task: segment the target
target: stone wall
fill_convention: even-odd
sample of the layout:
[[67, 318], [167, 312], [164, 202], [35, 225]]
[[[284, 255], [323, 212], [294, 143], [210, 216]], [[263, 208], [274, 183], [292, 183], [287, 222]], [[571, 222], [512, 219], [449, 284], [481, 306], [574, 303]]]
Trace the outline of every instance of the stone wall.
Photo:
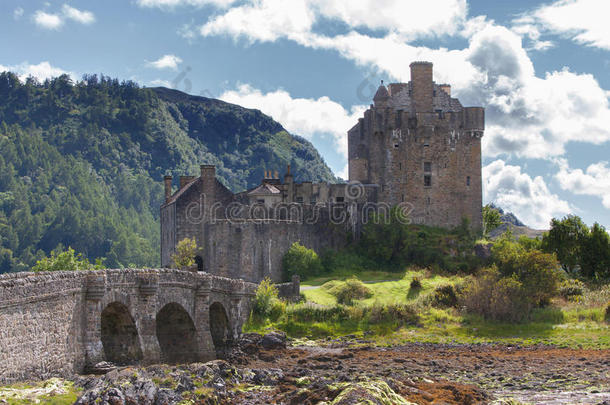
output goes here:
[[[214, 359], [222, 351], [222, 347], [237, 336], [250, 311], [250, 302], [256, 288], [255, 284], [205, 274], [167, 269], [125, 269], [117, 270], [40, 273], [19, 273], [0, 276], [0, 383], [29, 379], [42, 379], [54, 376], [70, 376], [111, 357], [137, 363], [148, 364], [175, 359], [194, 361]], [[117, 354], [117, 338], [134, 334], [132, 345], [125, 345], [128, 351]], [[227, 319], [219, 326], [210, 319], [220, 319], [218, 314]], [[168, 330], [162, 326], [167, 324], [174, 325]], [[184, 343], [173, 346], [171, 341]]]

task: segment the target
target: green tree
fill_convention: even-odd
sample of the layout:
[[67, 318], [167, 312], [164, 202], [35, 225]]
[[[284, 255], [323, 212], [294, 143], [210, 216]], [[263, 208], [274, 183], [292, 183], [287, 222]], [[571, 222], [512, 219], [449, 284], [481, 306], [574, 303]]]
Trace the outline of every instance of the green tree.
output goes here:
[[589, 231], [587, 225], [583, 223], [579, 216], [569, 215], [560, 220], [553, 218], [551, 222], [551, 229], [543, 235], [542, 246], [543, 250], [550, 253], [555, 253], [564, 270], [572, 274], [581, 262], [583, 241], [587, 238]]
[[582, 273], [585, 277], [594, 278], [606, 278], [610, 277], [610, 237], [603, 226], [595, 223], [586, 237], [582, 239], [580, 250], [581, 250], [581, 267]]
[[284, 278], [287, 281], [291, 279], [292, 275], [299, 275], [303, 279], [321, 274], [323, 268], [321, 260], [315, 251], [304, 246], [298, 242], [294, 242], [284, 256], [282, 264], [283, 264]]
[[482, 211], [483, 219], [483, 235], [487, 236], [489, 232], [498, 227], [503, 223], [501, 219], [501, 215], [499, 211], [491, 205], [489, 203], [483, 207]]
[[175, 253], [172, 256], [172, 260], [175, 266], [179, 268], [184, 269], [188, 268], [195, 264], [195, 258], [197, 247], [195, 239], [188, 238], [184, 238], [177, 244]]
[[88, 259], [84, 257], [81, 253], [76, 254], [74, 249], [69, 247], [66, 251], [56, 252], [58, 251], [53, 251], [50, 257], [46, 257], [40, 260], [38, 260], [32, 270], [36, 272], [45, 271], [65, 271], [88, 270], [100, 269], [103, 268], [102, 259], [97, 259], [95, 264], [91, 264]]

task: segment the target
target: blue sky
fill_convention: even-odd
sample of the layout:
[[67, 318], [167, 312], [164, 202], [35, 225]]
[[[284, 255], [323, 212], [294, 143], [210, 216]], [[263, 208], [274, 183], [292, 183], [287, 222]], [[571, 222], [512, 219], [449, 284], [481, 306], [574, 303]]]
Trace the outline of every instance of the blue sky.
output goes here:
[[165, 86], [262, 110], [293, 132], [311, 140], [337, 175], [346, 174], [346, 133], [370, 102], [379, 81], [409, 81], [409, 62], [423, 59], [434, 63], [435, 81], [452, 83], [452, 92], [466, 105], [483, 105], [487, 112], [487, 126], [483, 142], [484, 202], [492, 201], [513, 212], [532, 227], [546, 228], [550, 218], [575, 213], [591, 224], [596, 221], [608, 227], [610, 223], [610, 30], [605, 18], [610, 8], [608, 0], [510, 1], [464, 0], [236, 0], [24, 1], [4, 0], [0, 2], [0, 69], [44, 78], [67, 72], [77, 79], [85, 73], [98, 73], [136, 81], [145, 86]]

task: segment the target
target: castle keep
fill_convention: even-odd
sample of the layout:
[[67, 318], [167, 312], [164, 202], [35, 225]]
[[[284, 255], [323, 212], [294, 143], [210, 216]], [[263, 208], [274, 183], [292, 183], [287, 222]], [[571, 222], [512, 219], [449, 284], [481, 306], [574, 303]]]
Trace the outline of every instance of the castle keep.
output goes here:
[[484, 109], [480, 107], [463, 107], [457, 98], [451, 98], [451, 85], [434, 83], [432, 62], [415, 62], [410, 65], [412, 81], [379, 86], [370, 107], [348, 133], [349, 184], [335, 184], [303, 182], [295, 183], [289, 166], [282, 181], [277, 172], [267, 172], [258, 187], [234, 195], [216, 178], [214, 166], [202, 165], [200, 177], [181, 176], [179, 190], [172, 194], [172, 177], [165, 176], [165, 202], [161, 208], [161, 265], [169, 267], [177, 242], [187, 237], [195, 239], [199, 250], [196, 260], [199, 270], [223, 276], [257, 282], [268, 276], [277, 282], [282, 278], [281, 259], [294, 241], [320, 252], [343, 247], [350, 232], [355, 238], [371, 212], [388, 212], [390, 207], [399, 206], [413, 223], [452, 228], [460, 224], [465, 217], [474, 229], [480, 229], [482, 224], [481, 139], [484, 129]]

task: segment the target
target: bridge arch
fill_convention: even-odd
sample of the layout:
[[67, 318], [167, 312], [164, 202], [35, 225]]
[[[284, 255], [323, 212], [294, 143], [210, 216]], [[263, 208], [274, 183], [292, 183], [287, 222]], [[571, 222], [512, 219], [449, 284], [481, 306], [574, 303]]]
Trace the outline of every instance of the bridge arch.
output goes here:
[[106, 306], [101, 313], [101, 340], [105, 359], [117, 365], [123, 365], [134, 364], [140, 362], [143, 356], [141, 348], [140, 339], [135, 322], [128, 309], [124, 304], [115, 301]]
[[181, 305], [175, 302], [171, 302], [162, 307], [156, 317], [156, 333], [161, 353], [161, 361], [170, 364], [192, 362], [198, 358], [196, 330], [193, 320], [186, 309]]
[[226, 354], [226, 350], [230, 339], [230, 327], [227, 313], [222, 303], [218, 302], [213, 302], [209, 308], [209, 327], [217, 358], [224, 358]]

